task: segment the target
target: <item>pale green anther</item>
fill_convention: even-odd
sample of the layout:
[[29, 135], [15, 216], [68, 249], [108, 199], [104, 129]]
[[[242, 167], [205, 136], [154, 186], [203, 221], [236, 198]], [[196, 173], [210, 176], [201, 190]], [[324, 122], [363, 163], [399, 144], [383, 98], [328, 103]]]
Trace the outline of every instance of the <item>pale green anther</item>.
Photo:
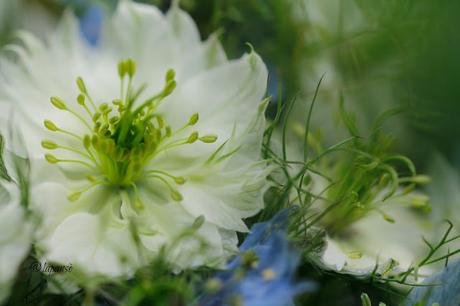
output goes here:
[[363, 254], [361, 252], [357, 251], [351, 251], [353, 252], [348, 252], [347, 255], [350, 259], [358, 259], [362, 258]]
[[135, 207], [138, 209], [144, 209], [145, 207], [145, 206], [141, 200], [140, 199], [136, 199], [135, 203]]
[[140, 171], [142, 167], [141, 164], [137, 163], [133, 165], [133, 171], [136, 173]]
[[154, 138], [155, 136], [157, 140], [161, 139], [161, 130], [157, 129], [155, 131]]
[[412, 182], [416, 183], [417, 184], [423, 185], [428, 184], [431, 182], [431, 178], [429, 176], [425, 175], [418, 175], [412, 178]]
[[57, 108], [62, 110], [66, 110], [67, 109], [66, 105], [64, 101], [58, 97], [51, 97], [50, 100], [53, 105]]
[[77, 101], [79, 105], [85, 105], [85, 96], [83, 94], [79, 94], [77, 98]]
[[102, 103], [99, 107], [100, 111], [103, 112], [108, 109], [108, 104], [106, 103]]
[[44, 126], [49, 130], [52, 131], [58, 131], [58, 127], [51, 121], [49, 120], [45, 120], [44, 122]]
[[428, 196], [424, 195], [415, 195], [411, 200], [411, 205], [416, 208], [424, 208], [429, 206], [429, 202], [430, 198]]
[[171, 190], [171, 197], [174, 201], [178, 201], [176, 202], [182, 201], [183, 197], [181, 193], [179, 191], [175, 190]]
[[124, 61], [120, 61], [118, 64], [118, 73], [120, 77], [120, 78], [124, 78], [125, 74], [126, 74], [126, 70], [125, 63]]
[[101, 126], [101, 123], [100, 122], [96, 122], [94, 127], [93, 130], [95, 133], [98, 133]]
[[99, 147], [102, 152], [107, 152], [108, 148], [108, 145], [106, 141], [102, 140], [100, 143], [100, 146]]
[[394, 218], [389, 215], [385, 213], [383, 213], [383, 216], [384, 220], [390, 223], [395, 223], [395, 222]]
[[163, 120], [162, 116], [157, 116], [156, 118], [159, 125], [159, 128], [163, 128], [165, 124], [164, 120]]
[[188, 141], [186, 142], [191, 144], [197, 141], [199, 137], [199, 135], [197, 131], [195, 131], [191, 133], [187, 140]]
[[92, 119], [94, 123], [95, 122], [100, 118], [101, 114], [102, 113], [97, 112], [93, 115]]
[[98, 179], [92, 175], [88, 175], [87, 174], [86, 179], [91, 182], [94, 182]]
[[188, 124], [188, 125], [192, 126], [196, 124], [197, 123], [199, 119], [199, 115], [198, 113], [194, 113], [190, 118]]
[[109, 123], [112, 124], [116, 123], [119, 119], [119, 117], [117, 116], [113, 116], [115, 117], [110, 118]]
[[365, 293], [363, 293], [362, 292], [361, 297], [362, 306], [372, 306], [369, 296]]
[[113, 109], [110, 107], [109, 107], [105, 109], [103, 113], [105, 115], [106, 115], [112, 111]]
[[67, 197], [70, 202], [72, 202], [77, 201], [80, 197], [82, 193], [80, 192], [76, 192], [69, 194]]
[[87, 94], [87, 89], [85, 84], [82, 78], [80, 77], [78, 77], [76, 81], [77, 86], [82, 93]]
[[85, 135], [83, 139], [83, 144], [86, 149], [90, 149], [89, 148], [91, 144], [91, 137], [89, 135]]
[[116, 145], [115, 144], [113, 140], [111, 139], [109, 139], [108, 142], [108, 147], [107, 149], [108, 153], [113, 154], [113, 153], [115, 150]]
[[[382, 302], [379, 302], [379, 306], [386, 306], [386, 304]], [[433, 304], [432, 306], [439, 306], [439, 304], [435, 303], [438, 305]]]
[[173, 69], [169, 69], [166, 74], [166, 81], [167, 83], [175, 78], [175, 71]]
[[115, 150], [115, 155], [114, 153], [115, 158], [117, 161], [121, 161], [123, 158], [123, 149], [122, 149], [118, 147]]
[[93, 135], [91, 139], [91, 142], [94, 148], [97, 148], [99, 144], [99, 138], [95, 135]]
[[192, 228], [196, 230], [200, 228], [204, 223], [205, 221], [205, 217], [202, 215], [201, 215], [195, 219], [192, 225]]
[[174, 180], [176, 184], [181, 185], [185, 183], [186, 181], [187, 180], [183, 177], [174, 177]]
[[166, 126], [165, 129], [165, 135], [166, 137], [170, 137], [171, 135], [171, 128], [170, 126]]
[[177, 84], [176, 81], [172, 80], [167, 83], [165, 88], [163, 92], [163, 96], [165, 97], [171, 94], [175, 88]]
[[206, 135], [199, 138], [199, 140], [205, 143], [213, 143], [217, 140], [218, 136], [216, 135], [212, 135], [213, 134], [209, 135]]
[[50, 163], [57, 163], [60, 161], [53, 155], [48, 153], [46, 154], [45, 155], [45, 159]]
[[135, 62], [131, 59], [128, 59], [125, 63], [126, 67], [126, 71], [130, 78], [131, 76], [131, 79], [134, 75], [136, 71], [136, 66]]
[[55, 142], [48, 140], [43, 140], [41, 143], [41, 144], [43, 148], [53, 150], [58, 148], [58, 146]]

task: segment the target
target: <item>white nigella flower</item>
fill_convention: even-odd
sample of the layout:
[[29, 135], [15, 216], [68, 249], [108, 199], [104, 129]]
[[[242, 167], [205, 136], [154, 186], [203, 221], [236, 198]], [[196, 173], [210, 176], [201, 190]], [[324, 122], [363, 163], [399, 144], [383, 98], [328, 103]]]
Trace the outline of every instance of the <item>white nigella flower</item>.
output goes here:
[[154, 7], [121, 0], [115, 15], [105, 22], [98, 48], [91, 48], [81, 39], [74, 16], [66, 16], [45, 45], [28, 34], [22, 34], [24, 47], [13, 46], [18, 61], [2, 61], [0, 88], [5, 94], [3, 107], [10, 106], [15, 110], [15, 121], [23, 134], [32, 160], [32, 179], [31, 206], [43, 215], [43, 226], [37, 233], [44, 256], [49, 261], [72, 265], [83, 274], [111, 276], [125, 275], [158, 254], [163, 245], [169, 251], [168, 258], [177, 268], [220, 264], [230, 252], [236, 251], [236, 232], [248, 231], [243, 219], [255, 214], [264, 206], [262, 197], [269, 169], [259, 157], [265, 122], [264, 113], [266, 102], [261, 101], [266, 92], [267, 70], [259, 56], [253, 52], [235, 60], [228, 60], [215, 36], [202, 43], [192, 19], [175, 5], [165, 16]]
[[[32, 236], [31, 225], [26, 219], [25, 210], [20, 204], [21, 198], [20, 189], [17, 184], [18, 178], [10, 171], [6, 175], [2, 168], [2, 174], [0, 180], [0, 305], [8, 296], [12, 285], [18, 272], [18, 269], [21, 263], [25, 258], [30, 248]], [[7, 169], [11, 170], [10, 164], [11, 159], [7, 158]]]
[[[430, 233], [432, 225], [426, 212], [430, 207], [428, 203], [429, 199], [426, 195], [414, 192], [408, 193], [398, 189], [398, 195], [386, 200], [382, 200], [389, 190], [384, 190], [376, 195], [371, 208], [359, 218], [348, 223], [339, 217], [334, 215], [334, 209], [331, 210], [328, 217], [330, 222], [342, 230], [330, 233], [326, 224], [326, 246], [324, 252], [319, 259], [320, 263], [329, 269], [358, 276], [368, 276], [374, 271], [386, 277], [405, 271], [416, 264], [421, 258], [427, 254], [427, 248], [421, 237], [431, 238]], [[429, 273], [435, 271], [430, 267], [423, 267], [419, 271], [420, 281]], [[324, 187], [315, 186], [316, 189], [324, 190], [328, 184], [324, 184], [324, 179], [316, 176], [315, 183]], [[426, 177], [420, 176], [419, 179], [424, 181]], [[339, 226], [344, 222], [346, 226]], [[410, 281], [416, 281], [412, 277]]]

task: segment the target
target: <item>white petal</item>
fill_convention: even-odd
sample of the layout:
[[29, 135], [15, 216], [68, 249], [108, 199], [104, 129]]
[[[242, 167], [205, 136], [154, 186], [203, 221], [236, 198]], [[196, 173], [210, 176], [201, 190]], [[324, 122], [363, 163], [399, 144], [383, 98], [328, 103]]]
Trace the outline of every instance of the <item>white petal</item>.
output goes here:
[[51, 237], [46, 243], [49, 251], [45, 258], [51, 261], [63, 264], [71, 264], [77, 268], [91, 274], [101, 274], [111, 276], [118, 276], [131, 273], [133, 264], [135, 266], [137, 261], [136, 252], [136, 246], [128, 229], [107, 228], [102, 224], [99, 216], [86, 213], [79, 213], [69, 216], [63, 223], [59, 225]]
[[201, 135], [210, 134], [218, 134], [218, 141], [213, 145], [201, 146], [202, 150], [195, 148], [186, 151], [187, 155], [195, 156], [214, 149], [230, 137], [236, 125], [238, 136], [244, 130], [257, 113], [259, 104], [265, 94], [267, 78], [267, 71], [265, 65], [257, 54], [251, 53], [240, 58], [201, 73], [181, 84], [177, 88], [170, 98], [164, 101], [161, 110], [165, 114], [165, 119], [175, 127], [179, 127], [187, 122], [192, 114], [199, 112], [200, 120], [194, 128], [199, 131]]
[[175, 35], [179, 41], [179, 48], [183, 50], [196, 47], [201, 43], [200, 39], [200, 35], [198, 30], [194, 22], [190, 16], [178, 7], [178, 3], [174, 3], [171, 8], [168, 12], [166, 16], [167, 20]]

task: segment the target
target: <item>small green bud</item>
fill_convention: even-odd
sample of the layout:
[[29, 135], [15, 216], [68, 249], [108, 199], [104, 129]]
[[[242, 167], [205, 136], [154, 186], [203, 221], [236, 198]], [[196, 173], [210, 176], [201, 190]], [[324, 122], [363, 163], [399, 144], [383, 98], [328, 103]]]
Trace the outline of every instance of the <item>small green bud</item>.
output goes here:
[[218, 136], [216, 135], [212, 135], [212, 134], [210, 135], [206, 135], [199, 138], [200, 140], [201, 141], [205, 143], [213, 143], [217, 140]]
[[191, 133], [187, 140], [187, 143], [191, 143], [189, 144], [196, 142], [196, 141], [199, 137], [199, 135], [197, 131], [195, 131]]
[[58, 127], [51, 121], [49, 120], [45, 120], [44, 122], [44, 126], [49, 130], [52, 131], [58, 131]]
[[54, 155], [50, 154], [46, 153], [48, 154], [45, 154], [45, 159], [50, 163], [54, 164], [59, 162], [59, 161]]
[[62, 110], [66, 110], [67, 109], [66, 105], [64, 101], [58, 97], [51, 97], [50, 100], [53, 105], [57, 108]]
[[43, 148], [53, 150], [58, 148], [58, 146], [55, 142], [48, 140], [43, 140], [41, 143], [41, 144]]
[[188, 125], [192, 126], [196, 124], [197, 123], [199, 119], [199, 114], [197, 113], [195, 113], [190, 117]]

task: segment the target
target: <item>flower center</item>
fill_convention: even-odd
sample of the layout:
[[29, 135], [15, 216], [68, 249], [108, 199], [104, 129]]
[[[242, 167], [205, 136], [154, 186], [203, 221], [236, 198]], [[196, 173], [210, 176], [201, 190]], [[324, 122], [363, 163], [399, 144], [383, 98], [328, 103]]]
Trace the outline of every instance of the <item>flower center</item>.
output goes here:
[[200, 137], [198, 131], [192, 131], [186, 138], [181, 138], [177, 135], [195, 125], [199, 119], [198, 113], [193, 114], [185, 125], [173, 132], [162, 115], [156, 112], [159, 105], [172, 93], [176, 86], [174, 70], [168, 70], [165, 79], [165, 86], [161, 92], [149, 98], [136, 107], [134, 105], [140, 95], [147, 86], [142, 86], [137, 89], [133, 88], [132, 81], [136, 68], [135, 62], [129, 59], [119, 62], [118, 67], [118, 73], [121, 81], [120, 92], [120, 98], [112, 101], [112, 106], [106, 103], [102, 103], [97, 107], [90, 95], [82, 78], [77, 78], [77, 83], [80, 93], [77, 98], [77, 102], [84, 110], [87, 115], [83, 116], [71, 108], [60, 97], [51, 97], [51, 103], [56, 108], [70, 113], [85, 125], [89, 132], [82, 137], [59, 127], [49, 120], [44, 120], [44, 125], [50, 131], [63, 133], [80, 141], [81, 145], [81, 150], [60, 145], [51, 140], [42, 140], [42, 147], [49, 150], [61, 149], [70, 151], [81, 157], [81, 159], [60, 159], [49, 153], [45, 154], [46, 160], [51, 163], [77, 163], [91, 170], [91, 174], [86, 176], [90, 183], [80, 190], [69, 194], [68, 198], [72, 201], [78, 200], [81, 194], [95, 186], [102, 185], [116, 186], [122, 188], [133, 188], [137, 194], [136, 183], [140, 178], [149, 178], [158, 180], [166, 186], [170, 191], [171, 198], [176, 201], [182, 200], [182, 196], [174, 185], [185, 184], [186, 179], [158, 169], [146, 169], [149, 162], [159, 154], [170, 149], [200, 141], [206, 143], [213, 143], [217, 140], [217, 135], [206, 135]]

